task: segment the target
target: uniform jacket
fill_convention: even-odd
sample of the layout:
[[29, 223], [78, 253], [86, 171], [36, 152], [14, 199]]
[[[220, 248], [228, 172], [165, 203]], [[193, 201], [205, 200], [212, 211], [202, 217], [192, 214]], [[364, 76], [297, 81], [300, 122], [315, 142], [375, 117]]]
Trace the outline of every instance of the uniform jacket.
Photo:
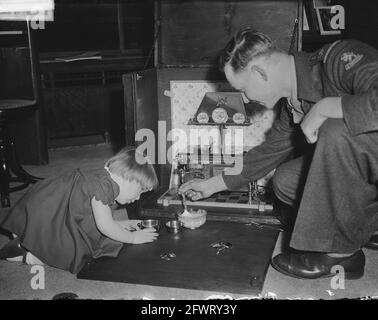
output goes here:
[[[378, 51], [367, 44], [354, 40], [339, 40], [322, 48], [314, 53], [298, 52], [294, 54], [297, 82], [298, 99], [302, 104], [305, 115], [315, 103], [326, 97], [341, 97], [344, 120], [352, 136], [378, 131]], [[270, 131], [266, 136], [265, 142], [247, 152], [243, 159], [243, 168], [240, 175], [222, 175], [225, 183], [229, 189], [235, 189], [246, 184], [250, 181], [258, 179], [264, 176], [283, 162], [291, 155], [297, 144], [296, 137], [299, 126], [293, 124], [291, 114], [288, 107], [283, 107], [280, 113], [280, 117], [276, 119]]]

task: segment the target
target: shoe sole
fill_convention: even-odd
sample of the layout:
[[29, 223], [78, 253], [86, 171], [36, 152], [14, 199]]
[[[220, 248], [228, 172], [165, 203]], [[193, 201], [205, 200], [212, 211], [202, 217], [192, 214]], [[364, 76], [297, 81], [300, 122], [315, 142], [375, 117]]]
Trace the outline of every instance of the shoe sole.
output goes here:
[[370, 245], [368, 244], [363, 247], [370, 250], [373, 250], [378, 251], [378, 246], [376, 245]]
[[[271, 266], [277, 271], [286, 275], [292, 277], [299, 279], [308, 280], [313, 280], [325, 278], [329, 278], [337, 275], [337, 273], [332, 273], [318, 277], [313, 278], [303, 277], [290, 273], [285, 270], [282, 269], [277, 265], [272, 262], [271, 261]], [[345, 272], [344, 277], [344, 279], [349, 280], [356, 280], [362, 278], [364, 275], [364, 270], [363, 270], [359, 272]]]
[[15, 258], [13, 257], [23, 256], [26, 252], [26, 250], [20, 246], [18, 238], [15, 238], [7, 243], [7, 244], [0, 249], [0, 260], [5, 260], [9, 258]]

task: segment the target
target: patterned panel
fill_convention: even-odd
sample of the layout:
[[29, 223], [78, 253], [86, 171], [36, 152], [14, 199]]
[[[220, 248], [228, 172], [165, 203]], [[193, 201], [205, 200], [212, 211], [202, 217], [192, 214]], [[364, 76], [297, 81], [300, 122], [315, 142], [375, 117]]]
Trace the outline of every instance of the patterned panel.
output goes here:
[[[187, 126], [188, 120], [194, 116], [206, 92], [225, 92], [234, 91], [227, 82], [212, 82], [199, 80], [197, 81], [170, 81], [171, 113], [173, 136], [180, 138], [175, 142], [173, 150], [174, 154], [178, 152], [194, 151], [199, 145], [202, 149], [208, 150], [210, 145], [215, 153], [220, 150], [220, 133], [218, 127], [210, 126]], [[226, 152], [239, 152], [246, 151], [260, 144], [264, 141], [264, 135], [270, 128], [274, 119], [274, 115], [273, 111], [265, 111], [265, 113], [254, 115], [251, 126], [241, 127], [229, 127], [223, 131], [223, 140]], [[184, 139], [185, 135], [188, 139]]]
[[[222, 92], [233, 91], [227, 82], [188, 81], [171, 81], [170, 85], [171, 93], [171, 103], [172, 129], [180, 129], [187, 133], [187, 137], [192, 137], [186, 144], [178, 144], [179, 151], [183, 151], [188, 145], [191, 148], [199, 144], [206, 146], [209, 135], [215, 136], [215, 130], [219, 132], [217, 128], [213, 126], [187, 126], [188, 120], [194, 116], [206, 92], [214, 92], [218, 91]], [[250, 126], [246, 127], [230, 127], [223, 131], [224, 136], [231, 136], [226, 145], [226, 150], [233, 149], [235, 145], [240, 147], [245, 151], [264, 142], [264, 134], [271, 126], [274, 116], [273, 111], [267, 111], [262, 114], [255, 115]], [[201, 138], [200, 143], [195, 138], [198, 134]], [[243, 133], [243, 141], [241, 140], [240, 129]], [[228, 138], [223, 137], [225, 142]], [[237, 136], [235, 139], [235, 132]]]

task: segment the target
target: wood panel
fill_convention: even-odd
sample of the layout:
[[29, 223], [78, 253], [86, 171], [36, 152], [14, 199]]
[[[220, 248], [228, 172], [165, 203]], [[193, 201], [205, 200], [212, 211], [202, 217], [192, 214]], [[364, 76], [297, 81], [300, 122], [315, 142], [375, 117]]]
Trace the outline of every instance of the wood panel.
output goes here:
[[28, 47], [14, 47], [10, 48], [0, 48], [0, 99], [34, 99], [34, 95], [32, 83], [31, 68], [30, 56]]
[[[264, 225], [263, 228], [279, 230], [281, 229], [281, 223], [279, 213], [277, 210], [258, 211], [257, 209], [244, 209], [221, 207], [201, 207], [200, 205], [192, 208], [195, 210], [201, 208], [207, 211], [207, 221], [222, 221], [226, 222], [253, 223]], [[161, 204], [158, 204], [158, 199], [168, 190], [163, 186], [160, 190], [147, 195], [143, 200], [140, 212], [141, 216], [145, 218], [163, 218], [176, 219], [178, 213], [182, 213], [183, 209], [182, 204], [165, 206]], [[188, 203], [188, 208], [192, 207]]]
[[[158, 82], [157, 86], [159, 110], [159, 120], [166, 120], [166, 129], [168, 133], [172, 129], [171, 124], [171, 98], [165, 95], [164, 94], [165, 90], [170, 90], [170, 81], [179, 80], [215, 80], [226, 81], [224, 74], [219, 72], [217, 68], [193, 67], [195, 68], [158, 68]], [[161, 185], [168, 186], [170, 177], [171, 165], [169, 163], [160, 165], [161, 175]], [[167, 151], [171, 146], [172, 142], [168, 141], [165, 148], [162, 147], [162, 143], [159, 143], [159, 159], [163, 159], [166, 155]]]
[[[278, 232], [273, 230], [258, 230], [251, 226], [239, 223], [208, 222], [196, 230], [185, 229], [177, 235], [169, 233], [162, 227], [158, 240], [150, 244], [134, 245], [125, 245], [117, 258], [104, 258], [95, 260], [83, 268], [77, 278], [86, 279], [169, 287], [214, 291], [218, 292], [256, 295], [261, 292], [269, 262], [277, 239]], [[217, 254], [217, 249], [210, 246], [213, 242], [223, 241], [231, 243], [232, 247]], [[166, 254], [173, 252], [176, 256], [173, 260], [167, 261], [160, 258], [160, 254]]]
[[120, 135], [118, 132], [123, 130], [123, 93], [121, 84], [113, 84], [115, 85], [97, 86], [81, 86], [63, 87], [44, 90], [44, 97], [47, 122], [48, 135], [50, 139], [85, 136], [85, 135], [102, 134], [105, 132], [109, 132]]
[[215, 65], [220, 52], [235, 32], [240, 29], [248, 26], [268, 34], [282, 50], [288, 51], [290, 44], [295, 22], [299, 16], [298, 11], [299, 1], [295, 0], [273, 1], [264, 1], [260, 0], [246, 1], [187, 1], [163, 0], [159, 2], [158, 7], [161, 27], [158, 45], [158, 65], [170, 66], [207, 65]]
[[[157, 73], [156, 69], [150, 69], [126, 74], [123, 76], [124, 94], [125, 116], [126, 143], [129, 145], [138, 145], [143, 142], [135, 143], [135, 135], [139, 129], [149, 129], [154, 133], [155, 141], [155, 151], [157, 151], [158, 125], [158, 113], [159, 108], [157, 96]], [[151, 160], [157, 162], [157, 158]]]
[[[158, 139], [159, 137], [158, 132], [159, 108], [157, 94], [157, 84], [158, 82], [156, 69], [150, 69], [126, 74], [123, 76], [124, 96], [125, 132], [126, 136], [125, 140], [127, 145], [132, 146], [137, 146], [144, 142], [143, 141], [135, 142], [135, 136], [139, 129], [147, 129], [152, 131], [154, 135], [154, 149], [155, 158], [151, 160], [157, 163], [158, 145], [159, 144]], [[159, 181], [161, 184], [162, 177], [159, 165], [154, 165]], [[138, 200], [136, 211], [140, 212], [140, 203]], [[141, 199], [145, 199], [146, 194], [142, 194]]]

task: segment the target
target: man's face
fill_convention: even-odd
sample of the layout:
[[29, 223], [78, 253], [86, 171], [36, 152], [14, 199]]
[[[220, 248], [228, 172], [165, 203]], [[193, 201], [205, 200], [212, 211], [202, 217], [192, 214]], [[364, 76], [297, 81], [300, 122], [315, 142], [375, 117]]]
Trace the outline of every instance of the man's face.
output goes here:
[[239, 91], [249, 100], [253, 100], [263, 104], [269, 109], [272, 109], [279, 99], [279, 95], [274, 91], [274, 87], [269, 79], [264, 77], [260, 71], [256, 69], [251, 67], [250, 64], [245, 68], [235, 73], [230, 65], [226, 64], [224, 69], [225, 75], [228, 81], [232, 87]]

